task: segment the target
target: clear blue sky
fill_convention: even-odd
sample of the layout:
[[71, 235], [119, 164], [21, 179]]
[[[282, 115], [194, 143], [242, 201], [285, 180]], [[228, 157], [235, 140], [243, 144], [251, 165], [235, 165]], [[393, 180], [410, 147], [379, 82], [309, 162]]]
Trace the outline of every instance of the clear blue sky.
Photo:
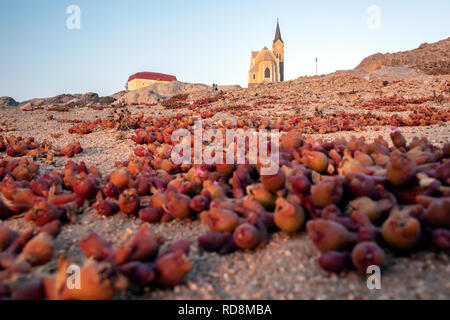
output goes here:
[[[17, 0], [11, 1], [1, 0], [0, 5], [0, 96], [11, 96], [20, 101], [34, 97], [45, 97], [63, 93], [77, 93], [91, 91], [106, 95], [122, 90], [129, 75], [139, 71], [157, 71], [176, 75], [180, 81], [192, 82], [246, 85], [251, 51], [271, 46], [275, 31], [276, 20], [279, 16], [282, 36], [285, 43], [285, 72], [287, 80], [315, 73], [314, 57], [319, 57], [319, 74], [355, 67], [364, 57], [377, 52], [392, 52], [414, 48], [423, 42], [434, 42], [450, 36], [450, 0], [343, 1], [261, 0], [131, 0], [127, 1], [103, 0], [45, 0], [41, 1]], [[81, 8], [81, 30], [70, 30], [66, 28], [67, 7], [73, 4]], [[369, 15], [365, 12], [370, 5], [377, 5], [381, 10], [381, 29], [374, 30], [365, 26]]]

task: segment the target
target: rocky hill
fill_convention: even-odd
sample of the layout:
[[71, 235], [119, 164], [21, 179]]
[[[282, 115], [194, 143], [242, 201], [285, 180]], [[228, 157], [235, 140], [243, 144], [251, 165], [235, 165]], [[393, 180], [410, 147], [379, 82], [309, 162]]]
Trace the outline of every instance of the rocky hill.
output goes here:
[[101, 97], [96, 93], [89, 92], [84, 94], [64, 94], [58, 95], [54, 97], [48, 98], [36, 98], [21, 102], [20, 105], [30, 104], [34, 106], [41, 106], [58, 105], [69, 106], [92, 105], [100, 104], [102, 105], [109, 104], [115, 101], [116, 99], [112, 97], [107, 96], [105, 97]]
[[409, 51], [405, 51], [394, 53], [377, 53], [366, 58], [354, 69], [359, 70], [363, 70], [369, 72], [379, 69], [384, 66], [393, 67], [400, 67], [407, 66], [428, 74], [436, 75], [441, 74], [450, 74], [450, 36], [449, 38], [433, 43], [423, 43], [417, 48]]
[[[204, 84], [200, 84], [177, 82], [170, 83], [155, 83], [139, 90], [127, 91], [121, 91], [109, 96], [101, 97], [96, 93], [76, 94], [63, 94], [48, 98], [35, 98], [20, 102], [16, 102], [12, 97], [0, 97], [0, 106], [31, 106], [35, 107], [56, 106], [72, 107], [76, 106], [120, 104], [124, 105], [143, 104], [150, 104], [182, 94], [189, 94], [194, 97], [197, 94], [202, 94], [211, 95], [214, 91], [212, 87]], [[236, 85], [229, 85], [227, 86], [218, 86], [218, 90], [227, 92], [242, 88]]]
[[19, 103], [15, 101], [12, 97], [4, 96], [2, 97], [0, 97], [0, 106], [17, 106]]
[[173, 82], [169, 83], [153, 83], [146, 87], [136, 90], [128, 91], [115, 101], [114, 104], [127, 105], [156, 103], [161, 100], [165, 100], [176, 95], [187, 94], [194, 95], [203, 93], [209, 95], [214, 92], [213, 91], [212, 87], [204, 84], [198, 84], [178, 82]]

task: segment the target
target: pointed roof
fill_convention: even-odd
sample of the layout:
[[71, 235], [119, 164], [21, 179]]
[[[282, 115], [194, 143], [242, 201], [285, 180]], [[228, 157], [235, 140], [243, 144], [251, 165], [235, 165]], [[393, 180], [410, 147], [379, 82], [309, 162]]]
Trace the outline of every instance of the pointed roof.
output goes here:
[[279, 40], [282, 42], [283, 42], [281, 35], [279, 24], [279, 20], [277, 18], [277, 25], [276, 30], [275, 37], [273, 42], [277, 42], [275, 41]]

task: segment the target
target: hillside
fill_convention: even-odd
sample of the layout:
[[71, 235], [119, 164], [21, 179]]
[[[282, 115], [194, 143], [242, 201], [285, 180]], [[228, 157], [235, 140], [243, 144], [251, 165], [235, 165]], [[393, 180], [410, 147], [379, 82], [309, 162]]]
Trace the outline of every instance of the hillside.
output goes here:
[[389, 67], [397, 67], [408, 66], [424, 73], [433, 75], [444, 74], [450, 74], [450, 36], [449, 38], [433, 43], [423, 43], [416, 49], [394, 53], [377, 53], [366, 58], [354, 69], [369, 72], [380, 69], [382, 66]]

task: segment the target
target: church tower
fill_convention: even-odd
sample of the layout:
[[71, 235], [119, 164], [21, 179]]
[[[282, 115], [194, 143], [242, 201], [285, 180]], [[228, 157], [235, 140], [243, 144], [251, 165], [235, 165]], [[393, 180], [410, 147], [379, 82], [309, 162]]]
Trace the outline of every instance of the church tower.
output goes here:
[[277, 18], [277, 23], [275, 37], [273, 43], [273, 52], [278, 59], [279, 60], [280, 80], [280, 81], [284, 81], [284, 43], [282, 39], [278, 20]]

